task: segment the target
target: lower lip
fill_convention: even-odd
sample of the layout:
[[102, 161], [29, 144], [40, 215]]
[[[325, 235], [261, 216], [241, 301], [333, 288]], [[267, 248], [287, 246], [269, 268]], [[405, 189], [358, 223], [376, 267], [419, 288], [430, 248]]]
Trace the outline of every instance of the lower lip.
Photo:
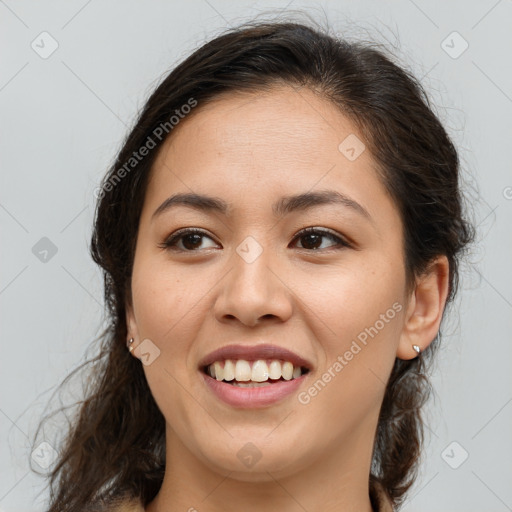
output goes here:
[[265, 386], [249, 388], [236, 386], [217, 380], [202, 372], [200, 372], [209, 389], [221, 400], [234, 407], [245, 408], [255, 408], [268, 406], [274, 404], [296, 392], [304, 381], [307, 374], [297, 378], [287, 381], [281, 381]]

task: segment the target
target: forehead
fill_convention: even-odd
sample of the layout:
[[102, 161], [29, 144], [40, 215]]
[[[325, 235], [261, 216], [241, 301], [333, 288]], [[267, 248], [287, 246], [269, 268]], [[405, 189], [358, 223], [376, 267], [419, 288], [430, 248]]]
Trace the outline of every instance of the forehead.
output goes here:
[[146, 198], [151, 201], [164, 200], [172, 191], [208, 193], [223, 197], [230, 203], [236, 203], [243, 197], [246, 206], [272, 203], [280, 195], [301, 193], [318, 188], [334, 188], [362, 203], [368, 203], [371, 194], [375, 208], [379, 207], [377, 199], [389, 203], [389, 198], [378, 176], [375, 163], [354, 123], [342, 113], [334, 104], [307, 88], [294, 88], [285, 86], [264, 92], [227, 93], [204, 105], [198, 104], [191, 115], [180, 122], [163, 145], [153, 167]]
[[[305, 88], [277, 87], [271, 91], [259, 92], [234, 92], [226, 93], [203, 106], [199, 103], [189, 118], [184, 120], [171, 135], [164, 145], [162, 153], [172, 159], [177, 152], [181, 158], [187, 154], [195, 159], [212, 156], [209, 152], [216, 148], [215, 158], [232, 157], [267, 156], [266, 160], [303, 160], [306, 165], [316, 161], [319, 152], [327, 152], [326, 156], [339, 156], [339, 138], [355, 133], [356, 129], [348, 119], [342, 115], [334, 104]], [[261, 165], [263, 158], [259, 158], [257, 164]]]

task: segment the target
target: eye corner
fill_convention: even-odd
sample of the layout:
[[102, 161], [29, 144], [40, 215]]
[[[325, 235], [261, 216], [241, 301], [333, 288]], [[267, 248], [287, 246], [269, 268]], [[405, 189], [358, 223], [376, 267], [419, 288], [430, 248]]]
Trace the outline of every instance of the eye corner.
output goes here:
[[354, 242], [344, 235], [341, 234], [336, 231], [327, 228], [310, 226], [300, 230], [294, 237], [291, 244], [300, 239], [300, 238], [309, 234], [318, 234], [320, 237], [329, 238], [336, 243], [326, 248], [316, 248], [310, 249], [303, 247], [296, 248], [301, 251], [305, 251], [311, 254], [316, 253], [330, 253], [333, 251], [337, 251], [349, 248], [354, 248]]

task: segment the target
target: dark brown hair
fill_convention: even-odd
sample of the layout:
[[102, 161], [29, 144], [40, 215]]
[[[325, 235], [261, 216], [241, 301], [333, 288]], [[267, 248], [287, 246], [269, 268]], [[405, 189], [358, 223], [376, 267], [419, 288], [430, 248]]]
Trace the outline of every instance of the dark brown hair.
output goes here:
[[[413, 286], [415, 278], [427, 270], [430, 262], [438, 255], [446, 255], [449, 261], [450, 301], [456, 291], [458, 280], [458, 261], [462, 251], [472, 238], [473, 230], [464, 217], [460, 184], [458, 155], [444, 128], [433, 112], [426, 94], [417, 80], [375, 44], [339, 40], [325, 31], [298, 23], [281, 21], [251, 23], [228, 31], [203, 45], [173, 70], [151, 95], [103, 182], [97, 207], [91, 250], [93, 260], [102, 267], [109, 325], [100, 338], [103, 342], [89, 374], [85, 397], [63, 442], [57, 462], [50, 474], [51, 494], [50, 512], [80, 511], [120, 496], [140, 498], [145, 506], [153, 499], [162, 484], [165, 466], [165, 421], [152, 396], [140, 363], [126, 349], [127, 330], [125, 316], [126, 301], [130, 301], [130, 283], [139, 220], [149, 175], [160, 146], [172, 132], [171, 116], [185, 112], [181, 107], [197, 102], [197, 110], [223, 93], [268, 90], [277, 85], [309, 88], [330, 102], [357, 125], [378, 167], [379, 174], [400, 212], [404, 228], [404, 254], [408, 283]], [[371, 499], [375, 502], [375, 487], [380, 484], [398, 507], [415, 478], [423, 439], [423, 423], [420, 411], [430, 392], [430, 384], [425, 374], [440, 337], [419, 356], [411, 360], [396, 360], [387, 387], [378, 422], [370, 480]], [[147, 144], [149, 137], [156, 144], [144, 158], [127, 166], [134, 153]], [[165, 136], [155, 137], [166, 125]]]

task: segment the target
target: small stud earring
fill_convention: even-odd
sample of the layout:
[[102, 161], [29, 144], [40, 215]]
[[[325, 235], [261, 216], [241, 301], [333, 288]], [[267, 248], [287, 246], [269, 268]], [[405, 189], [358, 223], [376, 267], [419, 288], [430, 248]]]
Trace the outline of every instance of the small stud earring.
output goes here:
[[417, 345], [412, 345], [413, 350], [419, 355], [421, 351], [420, 347]]
[[134, 338], [130, 338], [127, 342], [127, 346], [129, 349], [130, 353], [134, 350], [133, 346], [130, 345], [134, 342]]

